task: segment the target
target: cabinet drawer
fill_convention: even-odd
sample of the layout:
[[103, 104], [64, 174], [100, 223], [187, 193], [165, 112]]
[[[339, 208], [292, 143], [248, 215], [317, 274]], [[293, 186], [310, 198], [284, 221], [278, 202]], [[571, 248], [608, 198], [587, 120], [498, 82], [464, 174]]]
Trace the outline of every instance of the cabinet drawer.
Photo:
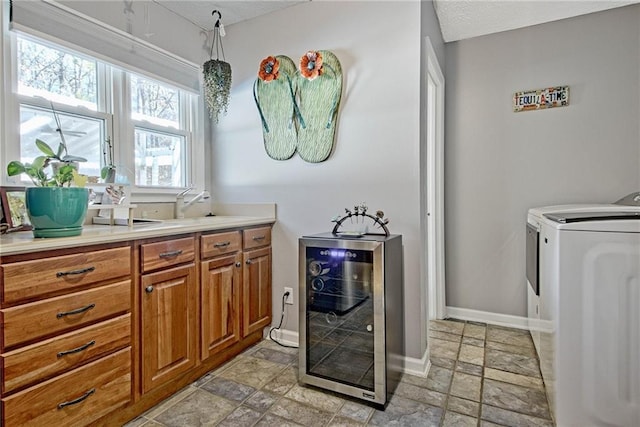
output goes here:
[[130, 311], [131, 305], [131, 290], [130, 279], [117, 283], [40, 301], [0, 310], [4, 326], [4, 342], [3, 349], [22, 343], [89, 324], [116, 314]]
[[264, 246], [271, 245], [271, 227], [261, 227], [245, 230], [243, 232], [243, 241], [244, 249], [249, 249]]
[[44, 295], [73, 290], [94, 283], [131, 275], [130, 247], [117, 248], [102, 250], [7, 264], [2, 266], [4, 288], [3, 303], [9, 303], [31, 299]]
[[242, 241], [240, 231], [235, 231], [233, 232], [219, 233], [201, 236], [201, 258], [207, 258], [225, 254], [237, 252], [242, 249]]
[[118, 352], [8, 397], [2, 399], [2, 409], [5, 426], [84, 426], [129, 402], [131, 398], [131, 352], [130, 347]]
[[195, 260], [195, 245], [193, 236], [188, 238], [178, 239], [141, 245], [142, 269], [145, 273], [150, 271]]
[[88, 360], [94, 359], [100, 356], [131, 345], [131, 314], [126, 314], [85, 328], [0, 355], [2, 365], [4, 372], [3, 394], [7, 393], [78, 367]]

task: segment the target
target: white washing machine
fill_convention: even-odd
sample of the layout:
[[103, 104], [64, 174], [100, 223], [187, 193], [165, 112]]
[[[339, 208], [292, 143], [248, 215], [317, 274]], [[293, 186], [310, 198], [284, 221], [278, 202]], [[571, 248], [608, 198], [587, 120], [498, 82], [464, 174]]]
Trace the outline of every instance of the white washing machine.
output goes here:
[[[640, 426], [640, 206], [608, 205], [568, 205], [533, 209], [528, 214], [527, 258], [528, 298], [530, 326], [538, 354], [552, 412], [558, 426], [598, 426], [603, 425]], [[536, 240], [539, 249], [533, 250]], [[535, 230], [539, 235], [531, 237]]]

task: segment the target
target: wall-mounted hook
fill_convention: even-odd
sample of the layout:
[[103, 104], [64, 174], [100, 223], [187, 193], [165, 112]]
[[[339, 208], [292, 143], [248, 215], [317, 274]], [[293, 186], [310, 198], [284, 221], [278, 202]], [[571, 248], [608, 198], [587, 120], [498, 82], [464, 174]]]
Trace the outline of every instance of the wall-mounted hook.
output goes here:
[[222, 19], [222, 15], [221, 14], [218, 10], [214, 10], [212, 13], [212, 16], [218, 15], [218, 18], [216, 22], [214, 27], [219, 27], [220, 25], [220, 20]]

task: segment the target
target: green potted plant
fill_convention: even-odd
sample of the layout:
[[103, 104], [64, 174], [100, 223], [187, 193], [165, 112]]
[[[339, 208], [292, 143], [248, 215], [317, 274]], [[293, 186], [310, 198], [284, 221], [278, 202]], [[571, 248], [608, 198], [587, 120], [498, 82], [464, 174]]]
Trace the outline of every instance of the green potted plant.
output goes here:
[[[11, 161], [7, 166], [7, 175], [14, 176], [24, 173], [32, 180], [34, 187], [26, 188], [26, 208], [32, 224], [34, 237], [63, 237], [80, 235], [88, 206], [88, 189], [81, 187], [72, 187], [72, 183], [79, 181], [78, 163], [87, 160], [79, 156], [69, 155], [56, 112], [52, 110], [62, 139], [55, 152], [46, 142], [36, 138], [35, 145], [44, 154], [37, 157], [30, 163], [23, 163], [19, 161]], [[46, 168], [51, 165], [52, 172], [50, 177]]]
[[[35, 186], [40, 187], [57, 187], [70, 186], [74, 179], [73, 170], [77, 171], [77, 162], [87, 161], [84, 158], [67, 154], [66, 145], [61, 142], [56, 153], [46, 142], [36, 138], [35, 143], [38, 148], [44, 155], [36, 157], [32, 163], [23, 163], [19, 161], [11, 161], [7, 167], [7, 172], [9, 176], [13, 176], [25, 173], [32, 181]], [[53, 173], [51, 177], [46, 173], [45, 169], [52, 164]], [[57, 159], [57, 164], [53, 161]]]

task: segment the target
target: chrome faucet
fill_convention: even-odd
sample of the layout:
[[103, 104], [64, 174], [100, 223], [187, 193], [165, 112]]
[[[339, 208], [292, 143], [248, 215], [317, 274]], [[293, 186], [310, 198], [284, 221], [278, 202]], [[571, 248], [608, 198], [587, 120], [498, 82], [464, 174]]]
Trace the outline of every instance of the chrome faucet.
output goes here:
[[193, 187], [189, 187], [184, 190], [180, 192], [176, 195], [175, 210], [175, 211], [174, 215], [176, 219], [179, 219], [184, 218], [184, 198], [187, 193], [192, 190], [193, 190]]
[[184, 198], [187, 193], [194, 188], [188, 188], [176, 196], [176, 203], [175, 216], [178, 220], [184, 218], [184, 212], [191, 206], [201, 200], [206, 200], [211, 197], [209, 192], [205, 190], [199, 193], [186, 203], [184, 202]]

